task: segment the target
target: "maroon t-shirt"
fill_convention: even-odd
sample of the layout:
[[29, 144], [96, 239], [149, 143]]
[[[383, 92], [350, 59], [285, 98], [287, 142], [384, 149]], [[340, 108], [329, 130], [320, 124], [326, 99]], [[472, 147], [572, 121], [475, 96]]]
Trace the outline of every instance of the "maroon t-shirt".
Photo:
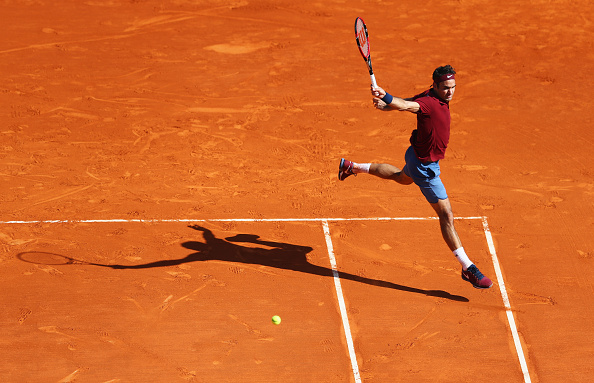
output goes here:
[[439, 99], [431, 89], [415, 96], [411, 100], [416, 102], [420, 105], [420, 109], [417, 113], [417, 128], [412, 133], [410, 140], [411, 144], [414, 149], [417, 156], [422, 162], [433, 162], [444, 158], [450, 135], [450, 117], [449, 104]]

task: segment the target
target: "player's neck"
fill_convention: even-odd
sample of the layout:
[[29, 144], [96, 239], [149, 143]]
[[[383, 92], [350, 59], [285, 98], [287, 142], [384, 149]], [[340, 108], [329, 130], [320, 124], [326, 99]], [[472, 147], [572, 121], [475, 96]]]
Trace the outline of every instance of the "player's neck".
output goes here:
[[440, 101], [449, 105], [449, 101], [444, 99], [439, 96], [438, 92], [436, 92], [433, 86], [430, 89], [430, 93], [432, 93], [432, 95]]

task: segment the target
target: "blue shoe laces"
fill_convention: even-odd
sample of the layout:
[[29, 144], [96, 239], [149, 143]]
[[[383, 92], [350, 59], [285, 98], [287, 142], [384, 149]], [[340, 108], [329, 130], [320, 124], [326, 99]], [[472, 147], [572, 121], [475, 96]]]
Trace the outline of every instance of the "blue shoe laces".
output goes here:
[[475, 265], [471, 265], [467, 270], [468, 271], [474, 275], [479, 281], [485, 277]]

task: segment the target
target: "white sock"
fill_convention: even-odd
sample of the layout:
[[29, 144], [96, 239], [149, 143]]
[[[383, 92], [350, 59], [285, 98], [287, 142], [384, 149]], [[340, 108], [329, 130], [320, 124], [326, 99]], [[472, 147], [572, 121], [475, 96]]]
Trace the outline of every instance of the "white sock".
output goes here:
[[370, 170], [371, 163], [365, 163], [361, 164], [357, 163], [353, 163], [353, 173], [369, 173], [369, 168]]
[[463, 247], [461, 247], [457, 249], [453, 251], [453, 252], [457, 259], [459, 261], [463, 268], [463, 270], [465, 270], [473, 264], [468, 257], [465, 252]]

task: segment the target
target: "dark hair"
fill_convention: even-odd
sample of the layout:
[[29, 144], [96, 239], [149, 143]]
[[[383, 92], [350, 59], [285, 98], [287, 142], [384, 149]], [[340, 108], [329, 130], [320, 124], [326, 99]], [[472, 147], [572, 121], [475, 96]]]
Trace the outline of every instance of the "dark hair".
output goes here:
[[432, 76], [432, 77], [435, 83], [441, 76], [449, 74], [456, 74], [456, 72], [452, 66], [450, 65], [444, 65], [446, 66], [441, 66], [435, 69]]

